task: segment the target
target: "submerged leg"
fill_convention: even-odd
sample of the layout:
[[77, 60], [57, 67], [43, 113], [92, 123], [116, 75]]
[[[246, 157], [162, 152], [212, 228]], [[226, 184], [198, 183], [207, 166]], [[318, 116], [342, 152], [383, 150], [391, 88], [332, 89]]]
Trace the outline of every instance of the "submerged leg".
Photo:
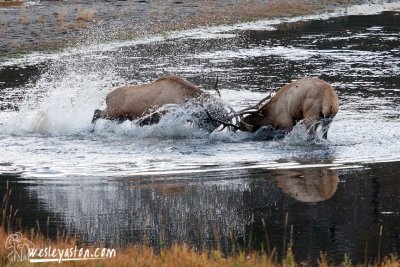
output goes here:
[[94, 124], [95, 124], [98, 119], [103, 118], [103, 112], [101, 110], [97, 109], [94, 112], [93, 117], [91, 123]]
[[98, 109], [97, 108], [94, 112], [93, 117], [91, 122], [92, 126], [91, 130], [90, 131], [90, 132], [94, 132], [95, 128], [95, 124], [98, 119], [103, 118], [104, 118], [103, 113], [104, 112]]
[[323, 134], [323, 138], [326, 139], [327, 139], [328, 133], [329, 128], [331, 123], [333, 119], [334, 118], [325, 118], [321, 119], [321, 125]]

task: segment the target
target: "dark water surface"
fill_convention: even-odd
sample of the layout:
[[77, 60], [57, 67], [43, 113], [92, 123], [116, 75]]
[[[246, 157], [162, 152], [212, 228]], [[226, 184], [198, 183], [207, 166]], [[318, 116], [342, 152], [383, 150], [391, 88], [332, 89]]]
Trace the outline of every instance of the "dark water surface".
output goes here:
[[[47, 229], [47, 217], [51, 219], [49, 233], [54, 235], [56, 228], [80, 235], [83, 241], [91, 243], [103, 242], [121, 245], [145, 240], [157, 248], [177, 242], [185, 242], [197, 248], [221, 247], [227, 253], [239, 248], [271, 249], [276, 247], [280, 258], [291, 238], [295, 257], [300, 261], [317, 258], [322, 250], [335, 262], [341, 262], [345, 253], [356, 262], [375, 260], [378, 254], [379, 228], [383, 227], [381, 254], [400, 253], [400, 138], [400, 12], [386, 12], [378, 15], [356, 16], [283, 23], [269, 29], [222, 30], [193, 34], [189, 32], [125, 44], [111, 44], [107, 47], [97, 46], [83, 51], [70, 51], [43, 59], [33, 56], [26, 60], [3, 62], [0, 66], [0, 143], [0, 189], [3, 193], [8, 179], [13, 190], [11, 205], [20, 209], [18, 219], [23, 227]], [[88, 133], [92, 111], [100, 107], [105, 96], [112, 86], [127, 83], [144, 82], [169, 73], [175, 73], [207, 88], [211, 87], [216, 76], [220, 77], [221, 98], [237, 109], [256, 102], [271, 88], [278, 88], [289, 81], [305, 76], [321, 77], [334, 85], [341, 101], [341, 108], [330, 129], [329, 140], [312, 143], [306, 140], [300, 128], [283, 140], [265, 142], [256, 140], [249, 134], [224, 132], [207, 135], [199, 130], [188, 127], [175, 118], [166, 118], [157, 126], [140, 128], [127, 122], [121, 125], [100, 122], [94, 135]]]

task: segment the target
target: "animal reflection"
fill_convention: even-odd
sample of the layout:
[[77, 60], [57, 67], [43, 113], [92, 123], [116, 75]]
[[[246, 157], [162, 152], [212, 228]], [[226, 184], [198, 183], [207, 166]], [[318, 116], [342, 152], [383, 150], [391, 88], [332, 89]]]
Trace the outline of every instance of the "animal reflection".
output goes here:
[[175, 196], [183, 194], [186, 190], [186, 186], [183, 184], [163, 183], [152, 183], [148, 184], [144, 184], [135, 186], [131, 186], [130, 189], [148, 190], [152, 190], [156, 191], [159, 195], [164, 196]]
[[309, 169], [298, 169], [280, 170], [273, 173], [270, 178], [281, 189], [283, 193], [290, 196], [300, 202], [319, 202], [330, 199], [335, 193], [339, 182], [339, 178], [335, 171], [327, 169], [319, 169], [311, 168]]

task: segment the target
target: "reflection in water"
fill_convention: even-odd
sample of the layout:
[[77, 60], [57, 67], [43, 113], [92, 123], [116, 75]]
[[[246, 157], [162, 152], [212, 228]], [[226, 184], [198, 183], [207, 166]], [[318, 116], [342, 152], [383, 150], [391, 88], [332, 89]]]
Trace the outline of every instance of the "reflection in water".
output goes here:
[[150, 184], [142, 185], [134, 186], [133, 186], [129, 189], [135, 190], [139, 189], [140, 190], [154, 190], [159, 194], [162, 196], [176, 196], [182, 194], [186, 191], [185, 185], [183, 184], [178, 184], [158, 183], [154, 183]]
[[275, 172], [271, 177], [271, 178], [284, 193], [301, 202], [318, 202], [326, 200], [332, 197], [335, 193], [339, 182], [339, 178], [333, 170], [325, 169], [290, 169]]
[[304, 260], [309, 256], [317, 258], [320, 250], [328, 252], [330, 257], [339, 263], [346, 252], [353, 259], [363, 259], [366, 241], [369, 245], [368, 257], [375, 257], [377, 249], [376, 241], [381, 223], [385, 228], [381, 252], [387, 254], [400, 249], [400, 230], [396, 224], [400, 218], [397, 209], [398, 202], [387, 202], [387, 197], [395, 192], [390, 185], [396, 178], [392, 172], [399, 167], [397, 163], [388, 163], [359, 170], [331, 170], [327, 168], [276, 170], [240, 170], [171, 176], [166, 175], [108, 179], [81, 177], [72, 178], [68, 181], [53, 179], [53, 183], [43, 184], [39, 181], [15, 176], [10, 182], [16, 193], [13, 200], [14, 205], [19, 207], [22, 224], [25, 228], [36, 227], [36, 218], [43, 227], [49, 215], [52, 219], [52, 224], [80, 235], [83, 240], [90, 243], [103, 242], [124, 245], [131, 242], [147, 242], [157, 249], [178, 242], [185, 242], [197, 248], [210, 248], [219, 246], [228, 254], [233, 248], [266, 247], [266, 232], [269, 236], [269, 245], [281, 255], [284, 234], [285, 216], [289, 214], [289, 224], [294, 226], [294, 249], [297, 259]]

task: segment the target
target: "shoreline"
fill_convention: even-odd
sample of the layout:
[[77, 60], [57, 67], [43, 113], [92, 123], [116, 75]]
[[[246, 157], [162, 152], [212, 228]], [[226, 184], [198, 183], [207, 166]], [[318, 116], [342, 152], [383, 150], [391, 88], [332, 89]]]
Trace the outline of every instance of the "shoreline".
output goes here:
[[370, 5], [382, 5], [381, 9], [385, 11], [384, 5], [396, 5], [400, 6], [400, 2], [378, 1], [366, 1], [356, 0], [344, 1], [340, 0], [328, 1], [301, 0], [280, 2], [272, 0], [265, 3], [260, 3], [255, 0], [253, 4], [242, 1], [225, 1], [221, 4], [217, 1], [209, 1], [205, 4], [199, 1], [177, 2], [149, 2], [144, 1], [132, 2], [74, 2], [41, 2], [4, 8], [0, 6], [0, 37], [4, 40], [0, 46], [0, 62], [5, 58], [17, 58], [35, 52], [43, 53], [60, 51], [86, 45], [130, 41], [151, 36], [163, 35], [173, 32], [189, 31], [204, 28], [225, 27], [235, 30], [235, 25], [251, 24], [260, 21], [270, 21], [264, 24], [273, 25], [288, 21], [310, 20], [310, 16], [314, 19], [329, 17], [329, 13], [333, 16], [341, 16], [347, 14], [357, 13], [357, 11], [347, 10], [354, 8], [366, 11]]

